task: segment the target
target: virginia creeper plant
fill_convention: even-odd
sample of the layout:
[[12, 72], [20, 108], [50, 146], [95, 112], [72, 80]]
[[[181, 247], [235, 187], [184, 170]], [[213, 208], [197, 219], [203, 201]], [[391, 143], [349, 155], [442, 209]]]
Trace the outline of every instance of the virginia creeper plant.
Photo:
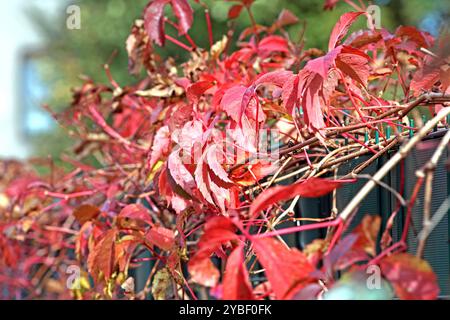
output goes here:
[[[0, 202], [0, 294], [3, 298], [126, 299], [323, 299], [347, 279], [365, 279], [368, 266], [379, 266], [384, 284], [400, 299], [436, 299], [439, 293], [436, 277], [420, 251], [415, 256], [407, 252], [406, 238], [410, 229], [411, 210], [422, 186], [430, 198], [429, 175], [447, 145], [443, 145], [418, 176], [413, 194], [398, 193], [398, 204], [380, 238], [380, 215], [365, 216], [359, 226], [346, 233], [352, 216], [367, 194], [433, 127], [447, 127], [450, 75], [446, 35], [439, 39], [410, 26], [399, 26], [396, 30], [376, 29], [362, 1], [346, 1], [350, 11], [342, 15], [331, 32], [327, 51], [307, 47], [305, 41], [291, 39], [285, 28], [300, 21], [289, 10], [283, 10], [271, 26], [260, 25], [252, 16], [252, 0], [236, 0], [228, 13], [230, 21], [242, 14], [249, 14], [251, 25], [239, 35], [233, 35], [233, 27], [221, 38], [214, 38], [208, 8], [201, 0], [194, 1], [204, 9], [207, 29], [203, 35], [188, 34], [193, 22], [193, 10], [188, 0], [151, 0], [144, 11], [142, 18], [134, 22], [126, 46], [129, 57], [129, 72], [137, 75], [139, 81], [129, 85], [117, 83], [105, 64], [109, 83], [99, 84], [85, 77], [81, 87], [74, 90], [72, 103], [64, 112], [56, 114], [49, 109], [58, 123], [77, 141], [72, 156], [60, 157], [74, 168], [68, 171], [57, 167], [51, 159], [35, 160], [25, 163], [1, 161]], [[324, 218], [292, 217], [298, 200], [330, 194], [335, 198], [335, 190], [358, 179], [368, 165], [392, 149], [399, 154], [377, 173], [342, 212], [335, 209]], [[287, 246], [282, 236], [323, 228], [327, 235], [300, 249]], [[181, 63], [171, 58], [163, 59], [153, 49], [164, 46], [167, 41], [190, 53], [190, 59]], [[391, 235], [392, 220], [403, 205], [408, 211], [400, 242], [393, 242]], [[367, 154], [370, 159], [345, 176], [334, 175], [340, 164]], [[152, 260], [151, 272], [138, 291], [132, 271]], [[418, 121], [412, 127], [408, 121], [424, 106], [432, 116], [428, 126]], [[369, 20], [368, 28], [349, 33], [356, 20]], [[38, 175], [31, 167], [35, 163], [48, 167], [49, 175]], [[208, 37], [210, 46], [202, 49], [195, 43], [196, 37]], [[332, 9], [337, 1], [326, 0], [325, 9]], [[177, 37], [166, 34], [168, 28], [177, 30]], [[428, 206], [424, 220], [431, 220]], [[425, 245], [427, 229], [420, 239]]]

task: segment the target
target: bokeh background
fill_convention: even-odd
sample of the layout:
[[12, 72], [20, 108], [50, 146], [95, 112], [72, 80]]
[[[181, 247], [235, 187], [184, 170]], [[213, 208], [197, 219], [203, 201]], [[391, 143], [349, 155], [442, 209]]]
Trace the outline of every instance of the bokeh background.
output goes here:
[[[142, 11], [149, 0], [82, 0], [76, 1], [54, 0], [9, 0], [0, 2], [0, 32], [1, 36], [0, 65], [0, 158], [14, 158], [21, 159], [38, 156], [53, 156], [56, 160], [64, 152], [69, 154], [71, 141], [41, 106], [46, 103], [54, 110], [62, 110], [69, 105], [71, 98], [71, 88], [81, 85], [80, 76], [86, 75], [99, 82], [108, 82], [102, 66], [111, 59], [111, 72], [118, 83], [123, 86], [137, 81], [137, 77], [128, 75], [127, 66], [128, 62], [125, 46], [125, 42], [134, 20], [141, 17]], [[256, 0], [253, 6], [254, 15], [259, 24], [270, 25], [284, 7], [299, 17], [300, 23], [288, 29], [293, 40], [301, 35], [302, 28], [306, 26], [304, 37], [308, 48], [314, 47], [325, 49], [331, 29], [341, 14], [352, 8], [343, 1], [339, 1], [334, 11], [323, 11], [324, 0]], [[372, 3], [381, 7], [381, 24], [392, 32], [397, 25], [414, 25], [437, 36], [443, 28], [447, 28], [450, 15], [450, 0], [379, 0]], [[220, 40], [229, 23], [236, 23], [236, 30], [242, 30], [251, 24], [245, 11], [233, 22], [227, 20], [227, 11], [234, 3], [221, 0], [203, 0], [210, 6], [215, 40]], [[195, 12], [194, 25], [189, 33], [200, 46], [208, 46], [203, 9], [192, 1]], [[74, 4], [81, 8], [81, 30], [70, 30], [66, 28], [67, 7]], [[164, 49], [158, 51], [164, 56], [172, 56], [182, 61], [186, 54], [169, 42]]]

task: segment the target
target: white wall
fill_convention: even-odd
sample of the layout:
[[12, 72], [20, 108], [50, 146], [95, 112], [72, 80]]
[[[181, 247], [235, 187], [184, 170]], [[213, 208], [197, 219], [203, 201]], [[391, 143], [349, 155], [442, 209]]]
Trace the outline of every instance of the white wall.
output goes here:
[[24, 12], [24, 8], [31, 5], [43, 9], [50, 17], [56, 15], [56, 9], [61, 7], [62, 0], [2, 0], [0, 3], [0, 116], [0, 158], [25, 158], [28, 154], [28, 148], [26, 143], [20, 135], [19, 126], [20, 120], [19, 107], [18, 86], [20, 54], [25, 47], [39, 47], [41, 40], [37, 31]]

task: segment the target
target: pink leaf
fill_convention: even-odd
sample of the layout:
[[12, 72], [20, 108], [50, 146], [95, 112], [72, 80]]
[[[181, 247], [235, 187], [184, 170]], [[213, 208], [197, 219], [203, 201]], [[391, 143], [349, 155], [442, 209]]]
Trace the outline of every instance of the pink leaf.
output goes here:
[[169, 0], [155, 0], [150, 2], [145, 10], [144, 15], [144, 26], [149, 38], [159, 45], [163, 46], [165, 42], [164, 14], [164, 8]]
[[203, 135], [204, 131], [202, 122], [197, 120], [189, 121], [184, 124], [181, 130], [176, 130], [172, 135], [172, 137], [177, 144], [186, 152], [191, 153], [192, 149], [197, 144], [203, 144]]
[[[227, 212], [226, 207], [229, 207], [231, 203], [230, 200], [230, 189], [222, 187], [214, 182], [211, 178], [211, 175], [210, 177], [210, 187], [211, 193], [214, 199], [216, 204], [220, 209], [222, 213], [226, 213]], [[223, 183], [219, 183], [222, 184], [223, 186]]]
[[239, 116], [241, 113], [241, 108], [243, 96], [246, 91], [246, 87], [241, 85], [240, 85], [229, 88], [222, 97], [221, 104], [221, 108], [235, 121], [239, 124], [240, 120]]
[[193, 11], [187, 0], [171, 0], [171, 4], [173, 9], [173, 11], [178, 20], [179, 30], [179, 34], [182, 35], [187, 33], [191, 26], [193, 22]]
[[226, 156], [223, 151], [219, 149], [217, 145], [213, 145], [207, 149], [207, 162], [209, 167], [217, 177], [221, 179], [224, 183], [233, 185], [233, 181], [230, 180], [227, 173], [221, 164], [225, 164], [226, 158]]
[[336, 5], [338, 1], [339, 3], [339, 0], [325, 0], [325, 2], [323, 8], [325, 10], [332, 10]]
[[168, 154], [170, 145], [170, 134], [168, 126], [164, 126], [160, 128], [159, 128], [156, 134], [153, 142], [151, 155], [150, 160], [150, 168], [152, 168], [161, 157]]
[[293, 114], [294, 108], [295, 105], [298, 99], [299, 77], [296, 75], [292, 75], [285, 83], [283, 86], [282, 91], [282, 98], [283, 104], [286, 110], [290, 115]]
[[210, 184], [210, 182], [208, 172], [208, 168], [207, 164], [205, 160], [206, 154], [204, 154], [199, 160], [197, 164], [196, 169], [194, 173], [195, 180], [197, 187], [200, 191], [205, 200], [209, 203], [213, 205], [215, 205], [215, 204], [211, 196], [209, 188]]
[[305, 69], [311, 72], [319, 74], [323, 79], [326, 79], [329, 71], [330, 69], [334, 64], [336, 58], [341, 51], [342, 50], [342, 46], [340, 46], [332, 50], [325, 55], [309, 61], [306, 65], [304, 69]]
[[297, 16], [294, 15], [291, 11], [287, 9], [283, 9], [280, 13], [277, 19], [276, 23], [278, 28], [284, 27], [285, 26], [294, 24], [298, 23], [299, 20]]
[[330, 51], [335, 48], [338, 44], [339, 41], [345, 36], [348, 31], [350, 27], [354, 22], [363, 12], [349, 12], [342, 15], [337, 23], [334, 27], [331, 34], [329, 41], [328, 50]]
[[283, 70], [277, 70], [260, 75], [254, 82], [255, 86], [258, 86], [264, 84], [269, 84], [277, 86], [281, 88], [285, 83], [287, 81], [292, 77], [292, 73], [291, 71]]
[[[323, 108], [326, 104], [325, 96], [323, 95], [324, 81], [320, 75], [316, 73], [310, 73], [305, 76], [308, 78], [308, 81], [302, 95], [301, 101], [304, 113], [305, 121], [307, 123], [310, 130], [315, 131], [320, 130], [325, 127], [325, 123], [323, 119], [322, 106]], [[301, 90], [299, 87], [299, 91]]]
[[182, 161], [179, 155], [179, 149], [170, 154], [168, 161], [168, 171], [170, 175], [176, 184], [189, 194], [191, 194], [192, 190], [195, 186], [195, 181], [191, 174], [185, 166]]
[[165, 5], [170, 3], [174, 13], [178, 21], [179, 34], [182, 35], [187, 33], [191, 26], [193, 21], [193, 11], [187, 0], [153, 0], [148, 5], [144, 13], [144, 26], [149, 38], [162, 47], [165, 43], [164, 10]]

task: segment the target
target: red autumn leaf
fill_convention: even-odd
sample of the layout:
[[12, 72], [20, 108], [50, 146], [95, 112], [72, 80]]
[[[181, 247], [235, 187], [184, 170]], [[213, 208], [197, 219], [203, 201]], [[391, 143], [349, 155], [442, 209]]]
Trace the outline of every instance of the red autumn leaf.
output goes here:
[[293, 114], [294, 110], [294, 106], [296, 105], [298, 99], [298, 95], [299, 83], [300, 80], [298, 75], [292, 75], [285, 83], [283, 86], [282, 91], [282, 97], [283, 105], [286, 110], [289, 114]]
[[383, 38], [381, 32], [377, 30], [361, 30], [357, 32], [356, 32], [349, 36], [345, 42], [345, 45], [362, 50], [367, 49], [371, 46], [376, 47], [376, 46]]
[[258, 51], [259, 55], [264, 56], [270, 54], [274, 52], [280, 52], [285, 53], [289, 52], [289, 50], [288, 43], [286, 39], [280, 36], [272, 35], [274, 36], [268, 36], [261, 40], [258, 44]]
[[211, 254], [222, 244], [226, 243], [232, 240], [237, 240], [238, 238], [234, 230], [235, 229], [230, 229], [222, 227], [215, 228], [206, 229], [199, 242], [198, 248], [199, 248], [198, 253], [203, 254], [207, 252]]
[[297, 101], [300, 99], [305, 121], [311, 131], [319, 131], [325, 127], [322, 110], [328, 103], [329, 96], [337, 84], [337, 79], [335, 73], [329, 73], [324, 69], [330, 64], [325, 57], [322, 57], [308, 62], [305, 68], [294, 78], [289, 79], [285, 84], [282, 95], [284, 104], [287, 112], [295, 116], [294, 106], [297, 105]]
[[276, 170], [276, 166], [269, 161], [264, 161], [260, 160], [253, 164], [249, 165], [241, 166], [231, 172], [230, 177], [234, 182], [242, 186], [249, 186], [253, 185], [260, 180], [266, 176], [272, 173]]
[[335, 62], [337, 68], [341, 70], [345, 74], [357, 82], [366, 87], [368, 78], [370, 74], [370, 69], [368, 63], [370, 59], [366, 54], [361, 51], [347, 46], [343, 46]]
[[242, 124], [242, 117], [244, 113], [250, 118], [256, 120], [256, 109], [260, 108], [258, 112], [258, 122], [264, 121], [264, 114], [260, 107], [250, 103], [255, 98], [257, 100], [256, 91], [260, 85], [273, 85], [281, 88], [284, 84], [292, 75], [292, 71], [282, 70], [278, 70], [272, 72], [266, 73], [259, 76], [250, 86], [246, 87], [242, 85], [237, 85], [230, 88], [223, 95], [221, 102], [222, 109], [235, 121], [240, 124]]
[[350, 27], [355, 21], [363, 12], [347, 12], [349, 13], [344, 13], [340, 18], [336, 25], [334, 27], [331, 34], [329, 41], [328, 49], [329, 51], [333, 50], [347, 33]]
[[152, 145], [152, 149], [150, 159], [150, 168], [153, 168], [154, 166], [161, 157], [167, 156], [170, 150], [170, 146], [171, 142], [170, 137], [170, 131], [168, 126], [163, 126], [158, 129], [156, 134]]
[[188, 263], [188, 270], [194, 282], [210, 287], [214, 287], [217, 283], [219, 279], [220, 273], [211, 261], [210, 258], [213, 253], [224, 244], [232, 240], [236, 240], [239, 238], [235, 233], [235, 228], [231, 221], [227, 218], [222, 216], [217, 216], [207, 221], [205, 227], [204, 233], [201, 237], [198, 244], [198, 250]]
[[77, 221], [82, 225], [87, 221], [95, 219], [100, 213], [101, 212], [99, 208], [93, 205], [89, 204], [84, 204], [74, 209], [73, 214]]
[[[172, 137], [177, 144], [181, 147], [182, 151], [185, 151], [190, 154], [184, 156], [180, 161], [185, 161], [186, 166], [191, 164], [189, 155], [193, 156], [194, 164], [197, 156], [199, 156], [195, 153], [201, 150], [192, 150], [192, 148], [196, 147], [203, 144], [203, 135], [204, 131], [202, 122], [197, 120], [186, 122], [180, 130], [176, 130], [172, 133]], [[178, 157], [180, 153], [177, 153]]]
[[195, 180], [197, 187], [204, 198], [207, 202], [213, 205], [215, 205], [215, 204], [211, 196], [210, 187], [210, 180], [208, 172], [208, 166], [205, 160], [206, 154], [203, 154], [198, 163], [196, 169], [194, 173]]
[[348, 235], [341, 239], [326, 258], [324, 263], [325, 269], [332, 270], [343, 270], [356, 263], [356, 262], [367, 261], [376, 255], [376, 244], [381, 222], [380, 216], [376, 215], [366, 215], [358, 226]]
[[342, 238], [333, 248], [330, 253], [326, 255], [323, 259], [323, 271], [330, 275], [334, 272], [339, 270], [343, 270], [359, 262], [371, 260], [367, 253], [362, 250], [357, 249], [353, 251], [353, 247], [358, 239], [358, 235], [354, 234], [349, 234]]
[[198, 161], [194, 174], [196, 184], [199, 191], [208, 204], [219, 207], [222, 212], [226, 212], [226, 208], [231, 202], [231, 189], [234, 185], [233, 181], [228, 176], [222, 165], [226, 160], [226, 154], [216, 145], [212, 145], [206, 149]]
[[179, 150], [176, 150], [170, 154], [168, 160], [168, 168], [167, 172], [171, 175], [168, 175], [169, 179], [169, 185], [172, 181], [176, 184], [172, 184], [173, 191], [180, 195], [184, 197], [189, 197], [192, 193], [193, 188], [195, 187], [195, 183], [194, 179], [192, 175], [183, 163], [183, 159], [179, 155]]
[[440, 64], [434, 59], [430, 60], [425, 60], [425, 65], [421, 68], [420, 68], [415, 72], [410, 84], [410, 88], [415, 96], [419, 96], [422, 93], [432, 89], [433, 85], [434, 85], [440, 80], [441, 72]]
[[89, 238], [93, 229], [93, 223], [92, 221], [88, 221], [82, 225], [75, 240], [75, 252], [78, 259], [80, 259], [86, 254], [88, 247]]
[[[265, 121], [265, 115], [259, 103], [258, 98], [256, 92], [257, 87], [254, 83], [253, 85], [249, 86], [244, 93], [242, 98], [238, 116], [239, 121], [238, 123], [240, 127], [244, 129], [245, 125], [243, 122], [250, 120], [250, 119], [259, 122]], [[246, 115], [246, 119], [244, 119], [243, 115]]]
[[352, 250], [360, 250], [366, 252], [372, 256], [376, 256], [376, 245], [378, 234], [380, 229], [381, 221], [381, 217], [377, 215], [366, 215], [362, 220], [358, 226], [351, 233], [359, 236], [353, 246]]
[[192, 281], [207, 287], [214, 287], [218, 282], [220, 277], [220, 273], [219, 271], [208, 257], [206, 258], [203, 256], [197, 255], [190, 259], [188, 265], [188, 269], [191, 276]]
[[292, 72], [287, 70], [278, 70], [259, 75], [257, 79], [254, 81], [254, 85], [257, 87], [261, 85], [268, 84], [276, 86], [282, 88], [286, 81], [288, 81], [292, 75]]
[[[216, 175], [210, 175], [210, 186], [211, 193], [214, 199], [216, 206], [220, 209], [221, 213], [225, 214], [227, 212], [227, 208], [235, 208], [236, 206], [237, 205], [232, 202], [233, 198], [232, 195], [233, 189], [229, 189], [215, 183], [216, 179], [213, 180], [212, 177]], [[223, 185], [222, 181], [218, 182]]]
[[294, 24], [298, 23], [299, 20], [297, 16], [294, 15], [291, 11], [287, 9], [283, 9], [278, 16], [277, 20], [276, 20], [275, 24], [277, 28], [281, 28], [285, 26]]
[[245, 245], [241, 244], [232, 251], [227, 260], [224, 276], [223, 283], [223, 299], [228, 300], [250, 300], [254, 299], [247, 269], [244, 262], [244, 246]]
[[182, 105], [178, 105], [171, 111], [170, 116], [169, 122], [168, 124], [171, 131], [182, 128], [186, 123], [186, 121], [188, 121], [192, 119], [193, 109], [193, 105], [191, 104], [180, 104]]
[[312, 279], [311, 274], [315, 269], [308, 261], [305, 255], [297, 249], [293, 248], [289, 249], [279, 241], [271, 238], [256, 238], [252, 241], [258, 259], [264, 268], [267, 277], [275, 294], [277, 299], [284, 299], [289, 292], [294, 289], [298, 291], [302, 284], [306, 285], [310, 283]]
[[147, 227], [152, 225], [153, 223], [147, 209], [141, 205], [137, 204], [131, 204], [124, 207], [120, 212], [117, 217], [117, 223], [120, 228], [128, 229], [141, 230], [145, 229]]
[[193, 84], [192, 84], [187, 87], [187, 95], [188, 99], [194, 102], [197, 102], [200, 96], [204, 94], [207, 90], [214, 86], [214, 82], [210, 81], [199, 81]]
[[390, 282], [393, 286], [396, 293], [399, 298], [408, 300], [421, 299], [425, 300], [436, 299], [439, 293], [439, 285], [438, 287], [436, 276], [430, 266], [426, 261], [407, 253], [398, 253], [387, 257], [381, 260], [380, 265], [383, 274]]
[[353, 250], [351, 249], [337, 261], [336, 262], [333, 267], [334, 270], [343, 270], [355, 265], [355, 264], [363, 262], [366, 262], [370, 260], [370, 256], [368, 254], [361, 250]]
[[188, 0], [170, 0], [172, 5], [173, 11], [178, 20], [179, 24], [179, 34], [182, 35], [187, 33], [191, 26], [193, 22], [193, 10], [191, 6], [189, 5]]
[[240, 85], [229, 88], [222, 97], [221, 104], [222, 109], [236, 122], [239, 123], [240, 121], [239, 115], [242, 114], [241, 111], [242, 100], [244, 95], [246, 91], [246, 87], [241, 85]]
[[151, 1], [145, 10], [144, 15], [144, 26], [149, 38], [159, 45], [163, 46], [165, 42], [164, 12], [164, 8], [168, 1], [169, 0], [155, 0]]
[[240, 4], [236, 4], [231, 7], [228, 12], [228, 19], [233, 19], [237, 18], [240, 14], [244, 6]]
[[179, 34], [182, 35], [187, 33], [191, 26], [193, 21], [193, 11], [187, 0], [153, 0], [148, 5], [144, 13], [144, 26], [149, 38], [162, 47], [165, 42], [164, 9], [167, 4], [171, 5], [174, 13], [178, 21]]
[[229, 241], [233, 239], [237, 239], [237, 235], [235, 233], [236, 228], [230, 219], [226, 217], [222, 216], [216, 216], [209, 219], [205, 224], [204, 233], [201, 238], [199, 242], [198, 246], [200, 250], [204, 250], [208, 248], [209, 251], [214, 251], [216, 247], [222, 243]]
[[428, 48], [432, 46], [433, 44], [433, 38], [428, 34], [417, 29], [416, 27], [412, 26], [401, 26], [396, 29], [395, 35], [399, 37], [408, 39], [410, 41], [414, 42], [419, 47]]
[[311, 131], [321, 131], [325, 126], [322, 109], [328, 105], [330, 96], [333, 92], [338, 82], [338, 76], [336, 71], [332, 71], [334, 66], [339, 69], [345, 74], [365, 86], [369, 75], [369, 69], [368, 65], [369, 57], [359, 50], [345, 46], [338, 46], [323, 56], [309, 61], [303, 70], [297, 75], [289, 78], [285, 83], [282, 90], [282, 95], [283, 103], [288, 113], [295, 115], [293, 107], [297, 105], [297, 101], [300, 100], [304, 115], [305, 121]]
[[117, 228], [113, 228], [105, 232], [102, 237], [89, 254], [87, 263], [89, 271], [94, 278], [98, 279], [100, 271], [102, 273], [105, 280], [108, 280], [111, 276], [114, 270], [115, 264], [115, 243], [118, 232]]
[[222, 216], [216, 216], [214, 217], [213, 217], [208, 220], [207, 221], [205, 225], [205, 232], [210, 231], [216, 229], [230, 230], [233, 231], [235, 230], [235, 227], [233, 223], [229, 218]]
[[334, 180], [330, 180], [319, 178], [310, 178], [310, 179], [287, 186], [276, 186], [266, 190], [259, 195], [253, 202], [250, 208], [250, 216], [254, 217], [258, 213], [263, 210], [280, 201], [285, 201], [295, 197], [295, 196], [308, 197], [319, 197], [327, 194], [333, 190], [342, 186], [343, 182]]
[[153, 245], [155, 245], [162, 249], [167, 251], [172, 249], [174, 247], [175, 243], [175, 235], [173, 231], [164, 227], [156, 226], [151, 228], [146, 232], [145, 239], [151, 243]]
[[311, 60], [306, 64], [304, 69], [312, 73], [320, 75], [324, 79], [326, 79], [330, 69], [334, 64], [337, 57], [340, 53], [342, 49], [342, 46], [338, 46], [338, 47], [331, 50], [325, 55], [321, 57]]
[[215, 183], [223, 187], [231, 187], [235, 184], [230, 179], [227, 173], [223, 167], [227, 160], [226, 156], [223, 150], [222, 150], [216, 145], [212, 145], [207, 149], [206, 153], [206, 157], [207, 163], [209, 167], [213, 174], [212, 176], [210, 173], [210, 177], [216, 176], [220, 179], [213, 179]]
[[171, 197], [173, 193], [168, 180], [167, 169], [166, 167], [163, 167], [159, 175], [158, 180], [158, 188], [159, 194], [163, 196], [167, 199]]
[[336, 5], [339, 1], [340, 0], [325, 0], [325, 2], [323, 8], [325, 10], [332, 10]]
[[448, 89], [450, 86], [450, 66], [446, 65], [442, 65], [440, 69], [440, 77], [442, 89], [444, 92], [448, 93]]
[[115, 260], [118, 266], [120, 272], [124, 271], [129, 263], [133, 253], [137, 246], [141, 243], [141, 239], [137, 237], [126, 237], [120, 240], [115, 246]]

